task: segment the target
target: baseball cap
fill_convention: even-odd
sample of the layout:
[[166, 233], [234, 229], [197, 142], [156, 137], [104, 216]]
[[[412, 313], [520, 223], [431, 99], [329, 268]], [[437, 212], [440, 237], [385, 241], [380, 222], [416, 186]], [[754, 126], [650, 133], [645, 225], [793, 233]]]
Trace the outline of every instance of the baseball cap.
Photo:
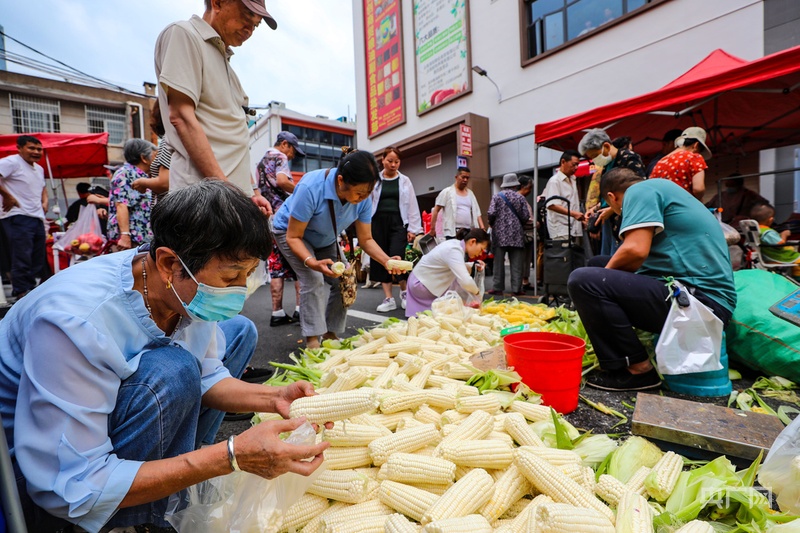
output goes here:
[[305, 152], [300, 148], [298, 138], [293, 133], [286, 131], [280, 131], [277, 137], [277, 143], [285, 141], [291, 145], [295, 150], [296, 156], [301, 158], [306, 156]]
[[277, 29], [277, 21], [267, 12], [265, 5], [265, 0], [241, 0], [244, 5], [251, 11], [256, 14], [261, 16], [268, 26], [273, 30]]

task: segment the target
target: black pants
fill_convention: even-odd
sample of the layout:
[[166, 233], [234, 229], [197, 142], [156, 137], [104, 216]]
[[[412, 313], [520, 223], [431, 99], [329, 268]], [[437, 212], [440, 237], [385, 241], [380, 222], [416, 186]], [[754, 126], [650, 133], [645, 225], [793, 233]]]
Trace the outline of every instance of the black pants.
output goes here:
[[[568, 283], [569, 294], [593, 346], [601, 367], [605, 370], [617, 370], [648, 359], [648, 354], [635, 333], [633, 327], [653, 333], [660, 333], [670, 310], [669, 290], [663, 280], [623, 271], [603, 268], [610, 256], [598, 256], [589, 261], [589, 266], [577, 269], [571, 273]], [[727, 325], [732, 313], [696, 288], [693, 295]]]
[[[372, 220], [372, 230], [374, 240], [389, 257], [398, 256], [403, 260], [407, 243], [407, 231], [399, 212], [393, 213], [383, 213], [378, 210]], [[393, 276], [387, 272], [383, 265], [371, 260], [369, 276], [371, 281], [390, 283], [396, 280], [404, 280], [408, 279], [408, 274]]]
[[31, 290], [36, 287], [36, 277], [41, 275], [45, 259], [45, 233], [43, 221], [39, 218], [22, 215], [15, 215], [1, 220], [10, 249], [11, 261], [11, 279], [13, 290], [12, 294], [16, 296]]

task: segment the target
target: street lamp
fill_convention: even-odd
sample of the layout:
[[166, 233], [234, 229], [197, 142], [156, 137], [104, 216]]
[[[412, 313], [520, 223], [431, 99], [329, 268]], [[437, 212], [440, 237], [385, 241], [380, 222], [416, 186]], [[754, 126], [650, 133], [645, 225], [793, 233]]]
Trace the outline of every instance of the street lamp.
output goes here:
[[489, 76], [487, 71], [479, 66], [476, 65], [472, 67], [473, 71], [480, 76], [487, 78], [495, 87], [497, 91], [498, 98], [498, 102], [501, 102], [502, 98], [500, 88], [493, 79]]

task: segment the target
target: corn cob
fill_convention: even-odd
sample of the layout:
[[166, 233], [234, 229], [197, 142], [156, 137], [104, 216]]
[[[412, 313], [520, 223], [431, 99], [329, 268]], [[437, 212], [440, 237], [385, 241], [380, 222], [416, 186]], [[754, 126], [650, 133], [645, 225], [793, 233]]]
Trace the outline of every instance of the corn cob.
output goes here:
[[439, 499], [439, 496], [409, 485], [389, 480], [384, 480], [381, 484], [378, 494], [378, 497], [381, 502], [391, 508], [415, 520], [419, 521], [427, 510]]
[[591, 472], [587, 472], [586, 467], [576, 464], [572, 463], [558, 466], [559, 469], [574, 481], [591, 492], [594, 492], [595, 481], [594, 478], [594, 471], [589, 468]]
[[439, 496], [443, 495], [452, 485], [452, 483], [447, 485], [427, 483], [410, 483], [408, 484], [414, 487]]
[[340, 421], [335, 423], [333, 428], [329, 430], [325, 429], [322, 434], [324, 440], [331, 443], [331, 446], [338, 447], [357, 447], [366, 446], [375, 439], [385, 435], [384, 428], [379, 428], [375, 426], [351, 423], [343, 423]]
[[434, 521], [468, 515], [473, 513], [483, 506], [492, 496], [494, 481], [486, 471], [481, 469], [474, 469], [452, 486], [440, 497], [432, 505], [424, 514], [420, 522], [424, 525]]
[[594, 488], [595, 494], [604, 500], [612, 507], [616, 507], [624, 493], [631, 490], [614, 477], [607, 474], [602, 474], [599, 478], [597, 483]]
[[616, 520], [616, 530], [622, 533], [654, 533], [653, 520], [653, 511], [645, 498], [631, 491], [626, 491], [619, 501], [617, 509]]
[[414, 386], [410, 382], [407, 375], [403, 374], [399, 374], [392, 380], [391, 389], [394, 392], [421, 392], [422, 388]]
[[330, 356], [324, 361], [316, 365], [317, 369], [323, 372], [326, 372], [331, 369], [345, 362], [346, 360], [346, 356], [351, 354], [351, 352], [344, 350], [340, 350], [334, 355], [332, 351]]
[[485, 411], [491, 414], [497, 413], [501, 407], [498, 397], [494, 394], [488, 394], [486, 395], [457, 397], [456, 404], [456, 411], [468, 414], [478, 410]]
[[378, 476], [379, 474], [380, 468], [376, 467], [360, 467], [352, 469], [356, 472], [364, 475], [370, 479], [377, 481], [379, 480]]
[[524, 533], [529, 531], [529, 522], [531, 521], [535, 522], [535, 514], [537, 506], [547, 503], [553, 503], [553, 499], [546, 495], [540, 494], [533, 498], [524, 509], [520, 510], [519, 514], [511, 521], [511, 529], [512, 533]]
[[522, 414], [517, 412], [511, 412], [504, 419], [504, 430], [521, 446], [545, 447], [544, 443], [528, 424], [526, 420]]
[[333, 422], [346, 419], [356, 415], [366, 413], [377, 408], [379, 402], [374, 390], [363, 389], [305, 397], [294, 400], [290, 407], [290, 418], [306, 417], [309, 422], [316, 423]]
[[463, 466], [458, 466], [457, 464], [455, 474], [455, 479], [458, 480], [465, 476], [474, 469], [473, 467]]
[[543, 533], [578, 532], [607, 533], [615, 533], [615, 527], [604, 514], [593, 509], [583, 508], [561, 503], [546, 503], [536, 508], [535, 523], [536, 531]]
[[359, 503], [365, 500], [367, 494], [369, 477], [351, 470], [328, 470], [321, 473], [307, 490], [307, 492], [330, 499], [342, 502], [351, 503]]
[[[508, 520], [509, 525], [522, 511], [526, 509], [531, 502], [533, 498], [526, 497], [522, 497], [515, 502], [499, 517], [498, 521], [503, 520]], [[532, 486], [530, 486], [530, 487], [532, 491]]]
[[443, 412], [441, 416], [441, 423], [442, 427], [448, 425], [452, 425], [457, 424], [468, 418], [469, 415], [450, 409]]
[[320, 515], [330, 507], [328, 499], [311, 494], [304, 494], [286, 511], [280, 531], [288, 531], [300, 529], [314, 518]]
[[367, 501], [354, 505], [330, 514], [322, 518], [322, 525], [325, 531], [331, 531], [332, 526], [340, 524], [349, 524], [354, 520], [378, 517], [385, 521], [386, 517], [393, 512], [391, 509], [377, 499], [372, 499]]
[[319, 515], [315, 517], [303, 527], [303, 533], [324, 533], [324, 525], [322, 521], [324, 518], [345, 508], [353, 507], [352, 504], [341, 502], [334, 502], [329, 508]]
[[652, 469], [642, 465], [631, 477], [625, 484], [627, 488], [643, 496], [647, 497], [648, 493], [644, 483], [646, 478], [648, 477]]
[[353, 390], [357, 388], [370, 378], [370, 374], [365, 368], [359, 367], [353, 367], [355, 368], [350, 368], [345, 372], [341, 373], [333, 383], [325, 390], [325, 395], [333, 393]]
[[465, 516], [446, 519], [435, 521], [428, 524], [422, 528], [422, 533], [491, 533], [493, 530], [488, 521], [482, 516], [478, 514], [472, 514]]
[[513, 447], [514, 442], [511, 436], [504, 431], [500, 432], [496, 431], [492, 431], [487, 437], [487, 440], [497, 441], [505, 443]]
[[348, 363], [352, 367], [364, 366], [383, 367], [387, 367], [391, 361], [389, 354], [385, 352], [380, 352], [380, 353], [360, 355], [351, 356], [346, 358]]
[[400, 411], [400, 412], [389, 414], [375, 414], [370, 416], [374, 422], [392, 431], [396, 430], [397, 426], [401, 420], [407, 417], [413, 417], [413, 411]]
[[452, 462], [441, 458], [420, 456], [416, 454], [402, 453], [393, 453], [381, 468], [386, 468], [385, 474], [387, 479], [408, 484], [423, 483], [452, 484], [455, 476], [456, 465]]
[[382, 351], [385, 351], [391, 354], [396, 354], [400, 352], [411, 353], [415, 353], [419, 351], [421, 347], [421, 345], [418, 341], [414, 340], [406, 340], [401, 342], [395, 343], [388, 343], [383, 346]]
[[391, 329], [380, 327], [376, 327], [369, 330], [369, 334], [376, 339], [379, 338], [387, 337]]
[[329, 387], [337, 380], [342, 368], [346, 369], [350, 367], [345, 363], [340, 366], [325, 372], [320, 379], [320, 383], [316, 390], [321, 391]]
[[452, 409], [454, 408], [456, 400], [455, 392], [450, 390], [434, 389], [426, 389], [428, 394], [426, 402], [431, 408], [443, 410]]
[[361, 447], [331, 447], [324, 451], [325, 464], [329, 470], [344, 470], [367, 466], [372, 462], [369, 450], [365, 445]]
[[441, 436], [433, 424], [426, 424], [418, 427], [413, 428], [391, 435], [379, 438], [369, 444], [369, 448], [374, 464], [379, 466], [385, 463], [391, 454], [399, 452], [412, 452], [438, 441]]
[[434, 373], [428, 378], [427, 385], [432, 388], [442, 388], [458, 386], [462, 383], [454, 379], [437, 374], [435, 370]]
[[384, 346], [386, 346], [388, 342], [385, 337], [376, 339], [365, 344], [350, 351], [349, 356], [352, 357], [358, 355], [364, 355], [369, 354], [376, 353], [380, 351], [389, 351], [387, 350], [382, 350]]
[[493, 426], [493, 419], [491, 415], [484, 411], [476, 411], [471, 414], [456, 427], [448, 436], [443, 439], [442, 443], [449, 442], [454, 442], [464, 440], [476, 440], [483, 439], [491, 433]]
[[397, 374], [399, 370], [399, 364], [395, 361], [391, 361], [384, 371], [372, 381], [371, 386], [374, 388], [384, 388], [388, 387], [392, 380]]
[[410, 385], [420, 388], [424, 388], [426, 385], [428, 379], [432, 373], [433, 369], [433, 363], [428, 362], [424, 364], [418, 372], [414, 376], [410, 381]]
[[381, 402], [380, 409], [382, 413], [389, 414], [417, 408], [425, 402], [428, 396], [428, 392], [421, 390], [409, 392], [403, 392], [386, 397]]
[[440, 332], [436, 329], [426, 329], [426, 330], [418, 333], [416, 338], [420, 340], [432, 340], [434, 341], [440, 337]]
[[350, 424], [357, 425], [370, 426], [376, 428], [381, 432], [381, 436], [392, 434], [392, 430], [383, 425], [381, 420], [377, 418], [377, 415], [361, 414], [349, 418], [344, 424], [348, 424], [342, 426], [343, 431], [346, 431]]
[[529, 481], [522, 474], [515, 465], [510, 465], [496, 481], [494, 493], [490, 499], [480, 510], [480, 514], [486, 518], [490, 522], [499, 518], [515, 503], [531, 491], [532, 487]]
[[399, 374], [404, 374], [409, 377], [414, 375], [419, 372], [426, 362], [423, 358], [414, 356], [403, 363], [401, 359], [397, 361], [402, 364], [399, 370]]
[[533, 446], [532, 447], [524, 446], [519, 449], [529, 452], [546, 461], [554, 466], [561, 466], [570, 464], [581, 465], [581, 456], [570, 450], [563, 450], [554, 448]]
[[414, 418], [419, 421], [425, 423], [433, 423], [438, 429], [441, 425], [441, 414], [431, 408], [426, 404], [422, 404], [417, 410], [414, 415]]
[[532, 422], [536, 422], [551, 419], [550, 408], [545, 406], [533, 404], [529, 402], [521, 401], [513, 401], [508, 411], [521, 413], [526, 419]]
[[714, 533], [714, 529], [709, 523], [699, 520], [693, 520], [680, 528], [674, 533]]
[[338, 522], [326, 527], [325, 533], [385, 533], [385, 528], [386, 516], [373, 516], [353, 519], [343, 522]]
[[673, 452], [669, 451], [662, 456], [645, 479], [644, 484], [649, 495], [658, 501], [665, 502], [673, 491], [683, 467], [683, 458]]
[[394, 329], [389, 329], [386, 336], [388, 343], [396, 344], [402, 342], [407, 339], [405, 335], [401, 335], [399, 331]]
[[538, 491], [549, 496], [559, 503], [568, 503], [575, 506], [593, 509], [607, 516], [609, 520], [613, 520], [613, 512], [592, 494], [567, 476], [556, 467], [532, 452], [535, 448], [518, 448], [515, 453], [515, 463], [523, 474], [533, 485]]
[[418, 533], [420, 528], [408, 520], [404, 515], [397, 513], [391, 515], [386, 519], [385, 526], [385, 533]]
[[494, 469], [501, 469], [506, 468], [513, 462], [513, 449], [511, 445], [497, 441], [487, 440], [468, 440], [464, 441], [450, 441], [440, 446], [440, 454], [442, 458], [451, 461], [457, 465], [475, 468]]
[[393, 259], [389, 259], [386, 264], [386, 269], [389, 270], [402, 270], [400, 271], [408, 272], [412, 270], [414, 266], [412, 262], [410, 261]]
[[415, 427], [420, 426], [425, 424], [417, 420], [412, 416], [406, 416], [398, 422], [396, 432], [398, 432]]

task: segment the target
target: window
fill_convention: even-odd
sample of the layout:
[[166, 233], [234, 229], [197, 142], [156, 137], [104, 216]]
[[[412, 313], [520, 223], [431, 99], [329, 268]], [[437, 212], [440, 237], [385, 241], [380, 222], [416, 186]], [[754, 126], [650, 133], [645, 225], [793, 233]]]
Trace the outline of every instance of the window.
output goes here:
[[292, 160], [292, 171], [305, 172], [335, 166], [340, 157], [342, 146], [353, 146], [354, 136], [312, 128], [288, 124], [284, 124], [284, 129], [296, 135], [302, 150], [306, 153], [306, 157]]
[[19, 95], [10, 94], [10, 103], [14, 133], [19, 134], [41, 132], [60, 133], [60, 107], [58, 101], [49, 100]]
[[586, 34], [626, 14], [641, 8], [654, 0], [521, 0], [524, 2], [525, 18], [526, 59], [530, 59], [561, 46], [570, 41]]
[[125, 110], [123, 109], [93, 106], [86, 106], [86, 116], [89, 133], [99, 133], [108, 132], [110, 136], [108, 140], [109, 144], [123, 144], [127, 139], [127, 119]]

